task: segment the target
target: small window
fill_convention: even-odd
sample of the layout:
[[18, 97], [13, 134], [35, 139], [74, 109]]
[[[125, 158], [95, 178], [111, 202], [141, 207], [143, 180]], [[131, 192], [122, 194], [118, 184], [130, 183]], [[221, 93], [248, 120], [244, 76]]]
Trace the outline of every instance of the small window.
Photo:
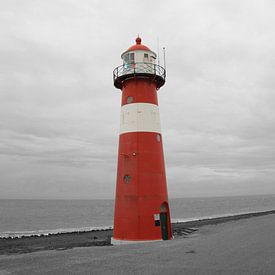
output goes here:
[[149, 55], [146, 53], [144, 53], [143, 63], [144, 62], [149, 62]]
[[129, 54], [125, 54], [124, 59], [124, 63], [129, 63]]
[[156, 139], [159, 143], [161, 141], [161, 137], [160, 134], [158, 134], [156, 135]]
[[124, 177], [124, 181], [125, 183], [129, 183], [131, 180], [131, 179], [130, 175], [127, 175], [127, 173]]
[[130, 53], [130, 63], [134, 63], [135, 59], [134, 61], [134, 53]]
[[129, 96], [127, 98], [127, 102], [128, 104], [133, 102], [133, 97]]

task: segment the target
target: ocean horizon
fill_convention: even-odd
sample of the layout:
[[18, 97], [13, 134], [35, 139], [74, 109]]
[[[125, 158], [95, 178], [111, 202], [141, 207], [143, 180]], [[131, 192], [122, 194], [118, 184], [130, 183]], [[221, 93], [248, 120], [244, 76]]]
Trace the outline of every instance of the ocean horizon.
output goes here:
[[[111, 228], [113, 224], [114, 200], [95, 199], [91, 200], [44, 200], [20, 199], [0, 199], [0, 237], [19, 236], [24, 236], [40, 234], [52, 234], [64, 232], [87, 231], [98, 228]], [[183, 221], [206, 218], [213, 218], [222, 216], [264, 211], [275, 210], [275, 195], [253, 195], [251, 196], [206, 197], [184, 198], [170, 198], [170, 210], [172, 222]]]

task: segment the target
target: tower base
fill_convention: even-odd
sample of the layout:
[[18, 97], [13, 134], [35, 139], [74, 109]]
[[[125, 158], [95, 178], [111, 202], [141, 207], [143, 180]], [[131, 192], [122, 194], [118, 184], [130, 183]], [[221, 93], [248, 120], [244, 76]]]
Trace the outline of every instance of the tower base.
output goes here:
[[123, 245], [132, 244], [143, 243], [147, 243], [156, 242], [163, 241], [163, 239], [151, 240], [124, 240], [116, 239], [112, 237], [111, 240], [111, 244], [114, 245]]

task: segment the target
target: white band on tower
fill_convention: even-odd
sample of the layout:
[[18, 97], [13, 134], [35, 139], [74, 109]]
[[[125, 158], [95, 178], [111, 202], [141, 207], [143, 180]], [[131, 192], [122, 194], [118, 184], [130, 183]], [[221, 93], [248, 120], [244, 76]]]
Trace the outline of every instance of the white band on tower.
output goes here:
[[120, 134], [132, 132], [152, 132], [161, 133], [159, 113], [159, 109], [157, 105], [148, 103], [133, 103], [127, 104], [122, 106], [121, 111], [120, 130]]

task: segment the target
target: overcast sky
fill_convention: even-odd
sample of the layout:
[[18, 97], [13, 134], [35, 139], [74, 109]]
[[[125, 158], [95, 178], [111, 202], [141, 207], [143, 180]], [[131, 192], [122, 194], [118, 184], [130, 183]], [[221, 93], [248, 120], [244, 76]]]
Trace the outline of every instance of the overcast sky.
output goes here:
[[275, 1], [229, 0], [142, 1], [64, 0], [0, 0], [0, 198], [77, 198], [81, 199], [98, 198], [113, 198], [115, 190], [121, 92], [113, 87], [112, 70], [121, 64], [120, 54], [134, 43], [138, 33], [145, 44], [156, 52], [158, 39], [160, 47], [166, 46], [167, 83], [159, 92], [159, 100], [166, 166], [168, 188], [170, 197], [264, 194], [275, 194]]

